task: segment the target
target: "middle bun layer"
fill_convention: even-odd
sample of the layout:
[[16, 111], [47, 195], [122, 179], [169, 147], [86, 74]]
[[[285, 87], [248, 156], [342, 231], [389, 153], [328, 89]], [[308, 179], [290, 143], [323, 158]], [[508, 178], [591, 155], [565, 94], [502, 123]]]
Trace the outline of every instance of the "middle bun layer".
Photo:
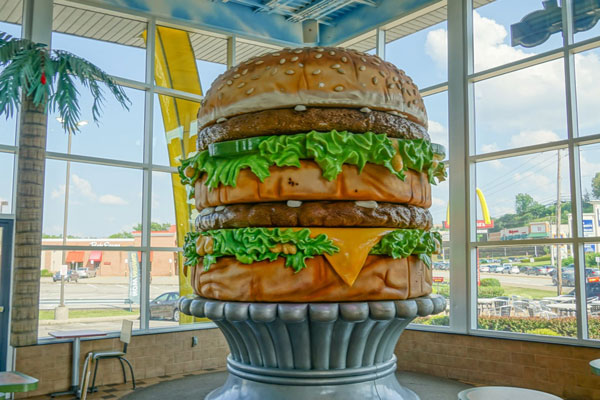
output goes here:
[[290, 207], [284, 202], [245, 204], [238, 204], [226, 206], [219, 210], [213, 210], [208, 213], [204, 212], [196, 218], [196, 228], [200, 231], [208, 230], [250, 227], [378, 227], [404, 228], [428, 230], [432, 227], [432, 217], [428, 211], [419, 207], [388, 203], [378, 203], [376, 208], [367, 208], [350, 201], [312, 201], [303, 203], [298, 207]]
[[241, 170], [235, 187], [220, 185], [215, 189], [205, 186], [206, 176], [195, 182], [195, 195], [196, 207], [199, 211], [204, 208], [230, 204], [271, 202], [276, 201], [298, 200], [302, 201], [325, 200], [370, 200], [404, 204], [427, 208], [431, 206], [431, 186], [426, 173], [407, 170], [405, 180], [401, 180], [390, 172], [386, 167], [367, 163], [360, 174], [356, 166], [344, 164], [338, 177], [330, 181], [323, 178], [322, 171], [315, 161], [300, 160], [301, 167], [269, 167], [270, 175], [262, 181], [248, 169]]

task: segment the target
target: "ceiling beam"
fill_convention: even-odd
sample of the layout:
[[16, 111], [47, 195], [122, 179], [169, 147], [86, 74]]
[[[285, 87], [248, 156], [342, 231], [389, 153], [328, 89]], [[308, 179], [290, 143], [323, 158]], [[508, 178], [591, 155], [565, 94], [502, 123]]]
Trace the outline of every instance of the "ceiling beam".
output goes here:
[[182, 0], [78, 0], [77, 2], [99, 7], [112, 9], [116, 11], [128, 12], [147, 17], [155, 17], [160, 21], [180, 24], [228, 35], [234, 34], [246, 38], [285, 46], [304, 45], [302, 24], [288, 22], [285, 16], [274, 13], [256, 12], [249, 4], [259, 5], [260, 1], [252, 0], [245, 0], [246, 6], [236, 1]]
[[323, 46], [330, 46], [345, 42], [368, 31], [372, 31], [374, 28], [388, 24], [406, 15], [428, 6], [445, 1], [443, 0], [378, 0], [376, 8], [369, 5], [359, 4], [349, 12], [337, 18], [333, 24], [329, 26], [322, 25], [320, 28], [320, 40], [319, 44]]

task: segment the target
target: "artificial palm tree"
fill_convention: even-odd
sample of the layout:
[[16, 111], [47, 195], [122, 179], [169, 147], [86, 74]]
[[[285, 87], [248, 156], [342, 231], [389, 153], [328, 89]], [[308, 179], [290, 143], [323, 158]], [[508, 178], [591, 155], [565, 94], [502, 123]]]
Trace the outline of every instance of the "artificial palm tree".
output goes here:
[[45, 157], [47, 133], [47, 113], [58, 112], [66, 131], [77, 132], [80, 113], [78, 102], [79, 93], [75, 85], [77, 80], [93, 95], [92, 116], [96, 123], [100, 117], [104, 94], [101, 85], [105, 86], [121, 105], [127, 109], [130, 102], [122, 88], [116, 84], [112, 77], [91, 63], [66, 51], [50, 50], [47, 46], [25, 39], [13, 38], [8, 34], [0, 32], [0, 67], [5, 67], [0, 73], [0, 115], [12, 116], [20, 108], [19, 150], [17, 172], [14, 269], [11, 345], [20, 346], [35, 344], [37, 340], [39, 305], [43, 198], [45, 171]]

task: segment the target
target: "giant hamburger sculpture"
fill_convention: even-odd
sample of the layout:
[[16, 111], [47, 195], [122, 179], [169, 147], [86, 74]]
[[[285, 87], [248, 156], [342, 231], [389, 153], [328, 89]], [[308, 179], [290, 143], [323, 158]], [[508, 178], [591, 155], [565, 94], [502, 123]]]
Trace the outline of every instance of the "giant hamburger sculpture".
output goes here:
[[[303, 305], [329, 302], [343, 312], [344, 302], [368, 305], [422, 297], [431, 293], [431, 255], [442, 245], [439, 234], [431, 232], [432, 218], [427, 210], [431, 204], [431, 184], [445, 178], [443, 147], [430, 143], [424, 106], [417, 88], [403, 71], [375, 56], [341, 48], [304, 48], [279, 51], [248, 60], [219, 76], [206, 94], [198, 115], [198, 153], [182, 162], [180, 173], [183, 183], [190, 185], [199, 214], [196, 220], [196, 231], [188, 234], [184, 248], [195, 292], [201, 300], [250, 303], [258, 310], [258, 303], [279, 304], [279, 311], [288, 303]], [[205, 310], [205, 302], [193, 307]], [[192, 314], [189, 303], [182, 308]]]

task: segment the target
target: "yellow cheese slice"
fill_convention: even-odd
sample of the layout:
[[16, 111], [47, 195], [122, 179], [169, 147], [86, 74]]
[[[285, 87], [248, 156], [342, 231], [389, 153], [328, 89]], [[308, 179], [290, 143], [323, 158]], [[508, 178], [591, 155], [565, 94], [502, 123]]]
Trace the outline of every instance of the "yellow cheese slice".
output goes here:
[[[310, 227], [311, 232], [310, 236], [314, 238], [320, 234], [324, 234], [341, 250], [333, 255], [325, 254], [324, 255], [340, 277], [347, 285], [352, 286], [357, 278], [363, 266], [370, 251], [381, 239], [385, 235], [395, 230], [395, 228], [332, 228]], [[291, 228], [295, 230], [303, 229], [305, 228]]]

